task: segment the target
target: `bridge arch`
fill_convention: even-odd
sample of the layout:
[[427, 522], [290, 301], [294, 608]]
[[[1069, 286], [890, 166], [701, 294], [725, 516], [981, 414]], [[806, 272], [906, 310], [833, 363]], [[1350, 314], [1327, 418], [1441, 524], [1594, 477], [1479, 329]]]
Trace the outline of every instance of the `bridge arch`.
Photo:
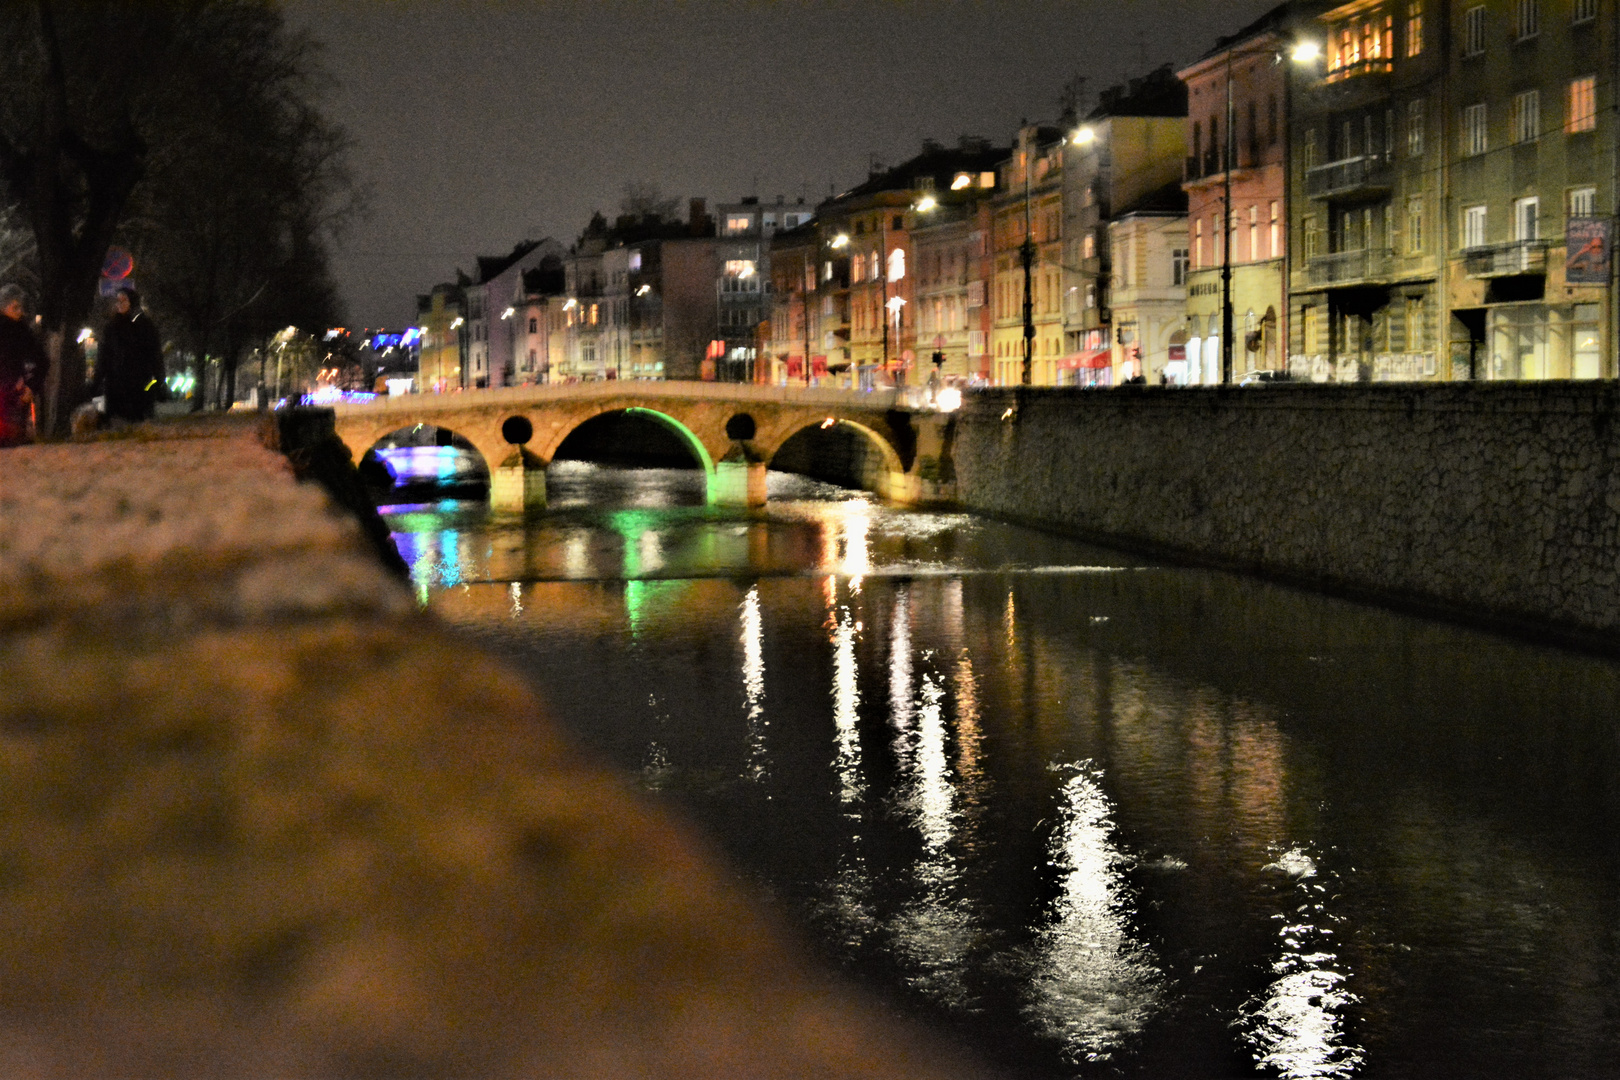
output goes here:
[[482, 482], [489, 483], [500, 460], [491, 458], [487, 447], [481, 446], [469, 433], [447, 426], [423, 421], [419, 422], [373, 424], [365, 427], [339, 425], [336, 432], [349, 450], [357, 467], [382, 443], [391, 437], [426, 427], [449, 437], [450, 441], [437, 438], [432, 446], [453, 446], [473, 454], [482, 473]]
[[910, 479], [899, 451], [887, 434], [868, 424], [836, 414], [795, 418], [779, 428], [768, 446], [761, 447], [767, 454], [767, 464], [775, 468], [795, 463], [788, 460], [778, 461], [778, 455], [796, 439], [819, 430], [843, 429], [858, 434], [862, 444], [875, 452], [876, 458], [874, 467], [862, 471], [866, 474], [848, 477], [858, 486], [888, 499], [905, 500], [908, 496]]
[[549, 463], [569, 436], [589, 422], [600, 417], [621, 413], [650, 419], [677, 436], [682, 445], [691, 453], [707, 479], [715, 473], [715, 459], [701, 438], [686, 424], [670, 413], [642, 406], [615, 404], [571, 417], [568, 422], [553, 431], [543, 447], [534, 451], [541, 460]]

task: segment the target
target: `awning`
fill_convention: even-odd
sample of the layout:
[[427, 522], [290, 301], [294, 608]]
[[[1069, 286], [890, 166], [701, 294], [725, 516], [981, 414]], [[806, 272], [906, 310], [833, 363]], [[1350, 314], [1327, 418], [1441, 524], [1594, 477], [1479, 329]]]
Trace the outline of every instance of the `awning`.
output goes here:
[[1077, 369], [1088, 368], [1092, 369], [1107, 368], [1112, 366], [1111, 349], [1101, 349], [1093, 351], [1071, 354], [1060, 361], [1060, 366], [1065, 369]]

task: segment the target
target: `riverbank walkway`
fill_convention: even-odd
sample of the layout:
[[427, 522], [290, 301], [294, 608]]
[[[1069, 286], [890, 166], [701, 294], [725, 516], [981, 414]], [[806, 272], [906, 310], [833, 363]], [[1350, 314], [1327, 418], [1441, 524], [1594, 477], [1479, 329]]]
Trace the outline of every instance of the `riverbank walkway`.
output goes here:
[[250, 416], [153, 425], [100, 441], [0, 450], [0, 997], [0, 1074], [33, 1077], [936, 1077], [976, 1075], [944, 1050], [819, 973], [734, 886], [698, 840], [604, 770], [574, 754], [521, 678], [449, 636], [369, 547], [363, 531], [320, 485], [294, 476], [320, 455], [289, 443], [288, 429]]

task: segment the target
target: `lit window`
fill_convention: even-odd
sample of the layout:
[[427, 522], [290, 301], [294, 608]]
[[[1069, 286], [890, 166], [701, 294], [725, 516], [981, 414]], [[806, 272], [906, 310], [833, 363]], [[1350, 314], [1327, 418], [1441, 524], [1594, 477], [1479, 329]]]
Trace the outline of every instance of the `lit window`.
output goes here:
[[1530, 90], [1515, 95], [1512, 102], [1512, 122], [1513, 138], [1515, 142], [1529, 142], [1538, 138], [1540, 125], [1539, 110], [1539, 90]]
[[1596, 187], [1585, 187], [1571, 190], [1568, 196], [1568, 216], [1572, 218], [1596, 216]]
[[1422, 0], [1411, 0], [1407, 7], [1406, 38], [1406, 57], [1417, 57], [1422, 51], [1424, 43], [1423, 36], [1423, 21]]
[[1087, 234], [1082, 241], [1082, 257], [1088, 259], [1095, 257], [1096, 253], [1096, 245], [1095, 236], [1091, 234]]
[[1596, 130], [1595, 76], [1590, 75], [1572, 80], [1569, 85], [1566, 131], [1572, 133]]
[[1194, 220], [1194, 267], [1200, 267], [1204, 266], [1203, 249], [1203, 233], [1202, 218]]
[[728, 215], [726, 222], [726, 229], [729, 234], [744, 233], [748, 232], [752, 226], [752, 215], [742, 214], [744, 215]]
[[1535, 36], [1539, 33], [1539, 0], [1517, 0], [1516, 36], [1518, 40], [1522, 41]]
[[1485, 32], [1486, 10], [1485, 6], [1476, 6], [1466, 10], [1464, 17], [1464, 56], [1477, 56], [1485, 51]]
[[1271, 201], [1270, 206], [1270, 238], [1269, 255], [1272, 259], [1281, 257], [1280, 242], [1281, 235], [1280, 206], [1279, 201]]
[[1465, 107], [1463, 111], [1463, 156], [1471, 156], [1485, 153], [1488, 147], [1487, 126], [1487, 106], [1482, 103]]
[[995, 173], [992, 171], [985, 171], [979, 173], [979, 186], [982, 188], [993, 188], [995, 185]]
[[639, 271], [642, 267], [642, 253], [639, 251], [634, 251], [629, 254], [628, 263], [628, 269], [631, 271]]
[[1464, 208], [1463, 229], [1463, 248], [1481, 248], [1486, 242], [1486, 220], [1487, 208], [1483, 205]]
[[725, 272], [728, 277], [737, 278], [751, 278], [756, 272], [757, 266], [754, 260], [727, 260], [725, 264]]
[[888, 269], [888, 281], [897, 282], [903, 279], [906, 273], [905, 255], [903, 250], [898, 248], [890, 253]]

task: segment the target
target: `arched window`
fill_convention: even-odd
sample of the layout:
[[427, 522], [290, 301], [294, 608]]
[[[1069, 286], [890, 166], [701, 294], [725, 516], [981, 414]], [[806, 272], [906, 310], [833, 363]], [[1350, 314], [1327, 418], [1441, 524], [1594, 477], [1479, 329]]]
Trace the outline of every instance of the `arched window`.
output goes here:
[[888, 278], [890, 282], [896, 282], [902, 280], [905, 276], [906, 271], [904, 250], [897, 248], [889, 254]]
[[531, 316], [528, 321], [528, 333], [533, 334], [538, 332], [538, 321], [536, 317]]

